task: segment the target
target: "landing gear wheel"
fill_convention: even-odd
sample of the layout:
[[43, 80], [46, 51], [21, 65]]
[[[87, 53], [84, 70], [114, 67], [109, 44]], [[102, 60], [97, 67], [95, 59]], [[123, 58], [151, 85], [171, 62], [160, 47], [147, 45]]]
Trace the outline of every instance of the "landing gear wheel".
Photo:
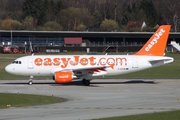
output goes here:
[[90, 85], [90, 81], [85, 79], [83, 79], [82, 82], [85, 86], [89, 86]]
[[28, 84], [31, 85], [33, 84], [32, 80], [30, 80]]

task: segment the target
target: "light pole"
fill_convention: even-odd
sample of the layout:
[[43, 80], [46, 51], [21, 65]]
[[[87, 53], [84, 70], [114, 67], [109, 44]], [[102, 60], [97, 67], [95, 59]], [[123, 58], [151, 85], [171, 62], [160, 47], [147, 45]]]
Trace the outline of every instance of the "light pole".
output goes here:
[[26, 48], [27, 42], [26, 41], [24, 42], [25, 48], [25, 54], [26, 52]]

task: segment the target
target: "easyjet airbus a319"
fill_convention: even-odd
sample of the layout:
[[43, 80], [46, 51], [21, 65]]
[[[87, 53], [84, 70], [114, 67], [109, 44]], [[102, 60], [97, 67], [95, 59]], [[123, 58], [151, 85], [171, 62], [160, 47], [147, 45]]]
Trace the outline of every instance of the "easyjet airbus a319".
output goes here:
[[26, 56], [18, 58], [10, 64], [6, 66], [5, 70], [9, 73], [13, 74], [18, 75], [30, 76], [29, 84], [32, 84], [32, 80], [33, 76], [52, 76], [56, 83], [67, 83], [79, 80], [81, 80], [84, 85], [90, 85], [90, 80], [88, 80], [88, 77], [93, 76], [99, 76], [116, 75], [129, 73], [138, 71], [146, 69], [163, 65], [169, 63], [173, 62], [174, 58], [164, 56], [164, 54], [169, 34], [171, 26], [169, 25], [162, 25], [158, 29], [141, 49], [136, 53], [132, 55], [36, 55]]

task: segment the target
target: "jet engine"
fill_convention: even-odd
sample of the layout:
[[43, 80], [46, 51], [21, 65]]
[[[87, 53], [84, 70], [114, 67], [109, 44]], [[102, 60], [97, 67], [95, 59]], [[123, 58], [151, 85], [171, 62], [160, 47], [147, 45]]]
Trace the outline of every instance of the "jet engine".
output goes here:
[[73, 76], [73, 72], [68, 72], [70, 71], [66, 72], [68, 71], [61, 71], [59, 72], [55, 72], [54, 81], [55, 79], [56, 83], [67, 83], [72, 82]]

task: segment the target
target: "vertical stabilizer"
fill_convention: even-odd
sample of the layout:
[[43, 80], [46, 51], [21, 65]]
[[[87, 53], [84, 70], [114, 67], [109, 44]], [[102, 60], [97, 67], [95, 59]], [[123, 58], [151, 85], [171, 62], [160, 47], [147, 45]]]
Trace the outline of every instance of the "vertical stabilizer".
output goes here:
[[133, 55], [148, 55], [159, 56], [163, 56], [164, 54], [164, 53], [166, 46], [170, 30], [171, 26], [172, 25], [163, 25], [158, 28], [158, 29], [146, 43], [138, 52]]

